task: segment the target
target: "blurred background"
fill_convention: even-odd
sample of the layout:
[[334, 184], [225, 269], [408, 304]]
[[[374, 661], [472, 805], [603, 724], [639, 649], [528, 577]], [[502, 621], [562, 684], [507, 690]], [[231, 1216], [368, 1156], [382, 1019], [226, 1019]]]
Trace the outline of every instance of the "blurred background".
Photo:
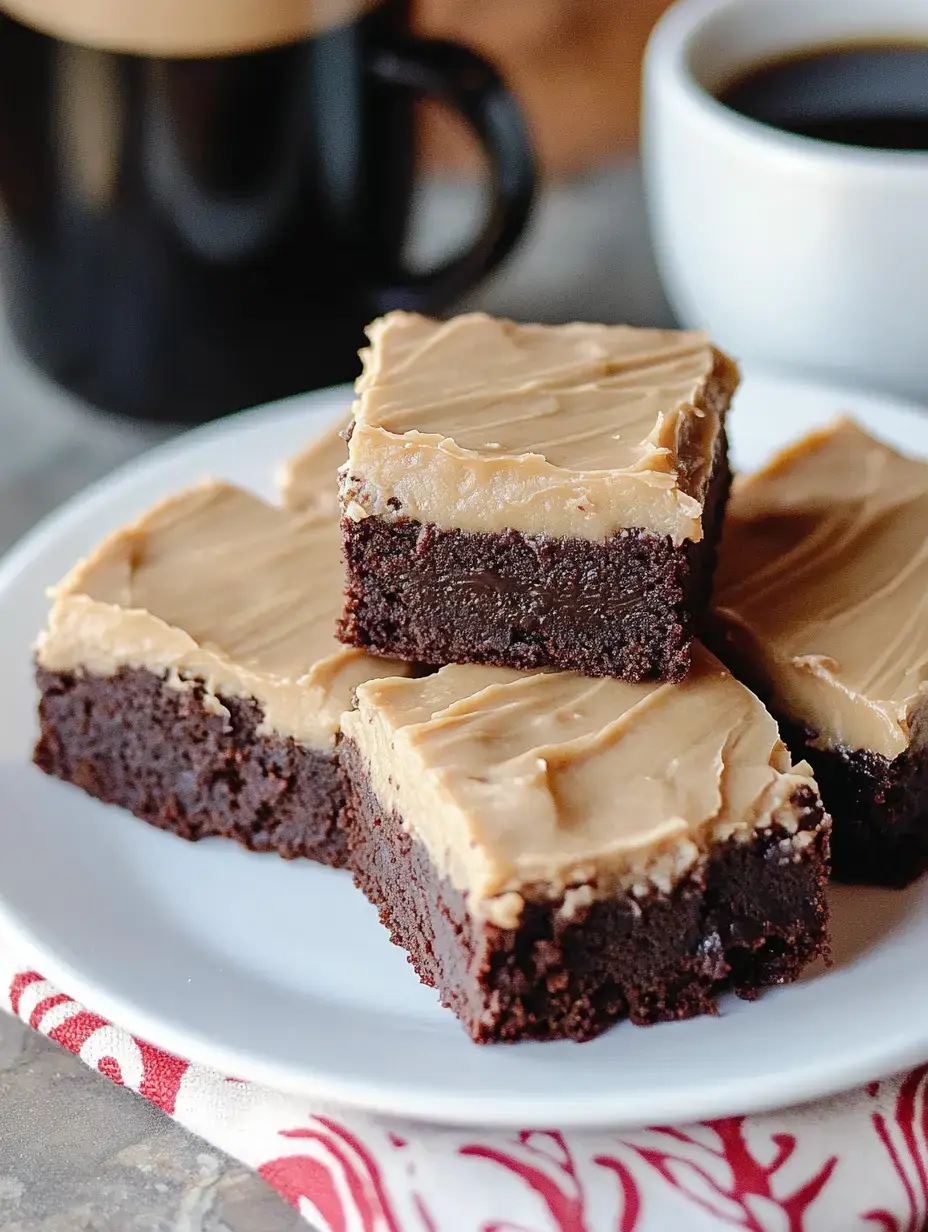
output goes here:
[[[546, 179], [558, 179], [589, 171], [637, 148], [640, 66], [647, 36], [669, 0], [416, 0], [415, 18], [421, 31], [469, 43], [496, 63], [527, 111]], [[443, 170], [473, 172], [476, 160], [460, 127], [432, 107], [424, 109], [422, 137], [428, 164]]]
[[[468, 42], [496, 63], [527, 114], [540, 165], [542, 188], [532, 225], [518, 250], [498, 275], [465, 303], [505, 315], [547, 321], [590, 319], [638, 324], [673, 325], [672, 315], [659, 285], [650, 250], [637, 159], [642, 57], [650, 31], [671, 0], [421, 0], [416, 0], [416, 19], [423, 32]], [[417, 242], [424, 257], [433, 254], [451, 233], [461, 235], [478, 210], [480, 155], [466, 127], [446, 108], [425, 104], [420, 107], [419, 134], [424, 165], [432, 175], [421, 204]]]

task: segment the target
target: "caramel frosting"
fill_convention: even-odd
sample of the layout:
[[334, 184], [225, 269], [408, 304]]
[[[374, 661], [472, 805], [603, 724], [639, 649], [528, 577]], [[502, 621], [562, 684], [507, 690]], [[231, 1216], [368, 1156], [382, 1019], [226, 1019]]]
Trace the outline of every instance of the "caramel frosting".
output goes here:
[[702, 511], [715, 447], [738, 376], [734, 364], [716, 351], [703, 333], [575, 323], [561, 326], [522, 325], [474, 312], [440, 323], [415, 314], [394, 311], [368, 327], [369, 347], [361, 353], [365, 368], [358, 382], [348, 464], [342, 475], [342, 500], [348, 517], [408, 518], [442, 528], [494, 533], [513, 529], [529, 534], [603, 541], [624, 528], [641, 527], [679, 542], [702, 538]]
[[691, 673], [682, 684], [634, 684], [561, 673], [521, 673], [506, 669], [451, 665], [424, 679], [371, 681], [357, 689], [357, 709], [343, 717], [343, 733], [358, 746], [381, 808], [395, 812], [407, 830], [425, 845], [439, 871], [468, 897], [469, 907], [503, 927], [515, 927], [526, 898], [564, 898], [563, 912], [626, 887], [641, 897], [653, 886], [665, 892], [703, 858], [712, 842], [748, 837], [775, 822], [785, 828], [784, 860], [809, 841], [798, 829], [791, 800], [798, 787], [815, 787], [806, 763], [792, 767], [775, 723], [758, 699], [698, 644]]
[[162, 502], [133, 524], [109, 536], [89, 558], [79, 563], [56, 589], [48, 624], [36, 647], [39, 664], [54, 672], [86, 671], [107, 676], [124, 667], [149, 669], [180, 690], [202, 684], [208, 708], [228, 716], [222, 697], [255, 699], [263, 711], [262, 732], [284, 736], [325, 752], [333, 749], [340, 719], [358, 684], [375, 676], [409, 671], [406, 665], [372, 657], [337, 642], [334, 629], [343, 598], [338, 519], [313, 512], [296, 518], [231, 485], [211, 480]]
[[347, 460], [348, 448], [344, 435], [351, 422], [351, 417], [346, 415], [310, 443], [300, 452], [282, 466], [277, 474], [277, 487], [284, 505], [289, 509], [300, 512], [313, 510], [339, 516], [338, 471]]
[[812, 731], [819, 748], [867, 749], [892, 759], [907, 749], [928, 682], [928, 465], [900, 455], [844, 418], [781, 453], [762, 471], [735, 486], [723, 540], [716, 596], [717, 615], [732, 657], [777, 710]]

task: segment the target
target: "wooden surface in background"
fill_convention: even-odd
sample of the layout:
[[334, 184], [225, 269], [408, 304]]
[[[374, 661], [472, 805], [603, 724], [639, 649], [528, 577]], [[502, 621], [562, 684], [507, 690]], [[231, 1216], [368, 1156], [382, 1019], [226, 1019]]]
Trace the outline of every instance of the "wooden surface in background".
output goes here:
[[[650, 29], [670, 0], [415, 0], [418, 26], [421, 32], [466, 42], [494, 61], [527, 109], [546, 173], [561, 176], [599, 164], [618, 152], [634, 150], [637, 139], [641, 59]], [[455, 170], [474, 168], [474, 149], [459, 124], [437, 108], [427, 107], [423, 117], [423, 139], [429, 163]]]

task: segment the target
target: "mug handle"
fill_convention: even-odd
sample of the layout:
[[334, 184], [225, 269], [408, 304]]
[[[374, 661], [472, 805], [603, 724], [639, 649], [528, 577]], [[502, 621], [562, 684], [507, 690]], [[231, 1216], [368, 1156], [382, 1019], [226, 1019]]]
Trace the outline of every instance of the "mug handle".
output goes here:
[[514, 247], [528, 221], [536, 193], [538, 179], [535, 155], [521, 110], [494, 67], [475, 52], [446, 40], [413, 38], [384, 43], [372, 50], [366, 69], [379, 83], [445, 102], [466, 120], [489, 158], [491, 194], [484, 226], [467, 250], [448, 259], [433, 270], [422, 272], [408, 271], [375, 292], [376, 312], [397, 308], [428, 313], [441, 311], [496, 267]]

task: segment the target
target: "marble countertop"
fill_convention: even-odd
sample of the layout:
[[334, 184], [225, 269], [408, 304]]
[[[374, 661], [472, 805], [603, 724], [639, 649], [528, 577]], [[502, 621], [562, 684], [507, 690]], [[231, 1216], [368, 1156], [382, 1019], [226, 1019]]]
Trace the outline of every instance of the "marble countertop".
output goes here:
[[[307, 1226], [260, 1179], [183, 1130], [140, 1098], [117, 1086], [7, 1016], [0, 1014], [0, 1232], [294, 1232]], [[530, 235], [512, 261], [466, 305], [520, 318], [544, 320], [587, 319], [661, 325], [671, 323], [650, 255], [638, 172], [635, 164], [622, 164], [546, 192]], [[166, 430], [113, 420], [70, 397], [40, 376], [14, 349], [0, 317], [0, 550], [6, 549], [63, 500], [164, 438]], [[478, 204], [470, 193], [452, 185], [437, 185], [422, 193], [415, 249], [424, 259], [452, 245], [465, 232]]]

